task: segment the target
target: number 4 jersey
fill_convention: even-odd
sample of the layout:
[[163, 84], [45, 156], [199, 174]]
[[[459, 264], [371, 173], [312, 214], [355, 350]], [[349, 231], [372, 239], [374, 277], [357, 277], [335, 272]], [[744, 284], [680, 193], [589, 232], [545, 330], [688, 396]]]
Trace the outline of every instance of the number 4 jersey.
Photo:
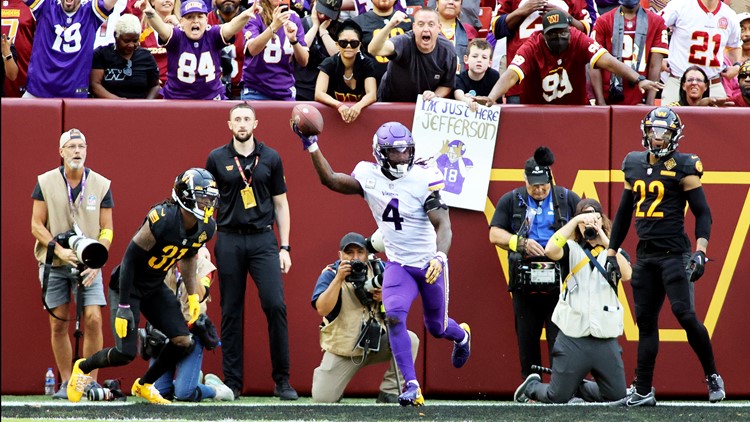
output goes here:
[[[200, 219], [191, 230], [187, 231], [184, 227], [179, 204], [164, 203], [156, 206], [149, 211], [146, 220], [157, 243], [148, 251], [148, 258], [143, 261], [136, 262], [133, 271], [134, 277], [131, 292], [137, 297], [142, 297], [151, 291], [161, 286], [167, 273], [179, 260], [194, 256], [201, 247], [212, 238], [216, 230], [216, 222], [212, 217], [207, 224]], [[113, 272], [110, 287], [119, 292], [119, 281], [120, 265]]]
[[443, 176], [436, 167], [427, 167], [416, 165], [402, 178], [391, 180], [382, 173], [380, 166], [372, 162], [362, 162], [356, 166], [352, 174], [360, 184], [364, 192], [364, 197], [383, 236], [386, 255], [389, 260], [404, 265], [419, 267], [425, 266], [437, 251], [435, 230], [424, 209], [424, 203], [431, 193], [444, 187]]
[[622, 167], [625, 179], [631, 186], [634, 196], [635, 226], [639, 239], [649, 241], [662, 249], [680, 250], [689, 251], [690, 243], [684, 228], [684, 215], [687, 197], [680, 184], [683, 178], [693, 175], [702, 176], [703, 168], [699, 156], [676, 151], [652, 165], [648, 162], [649, 155], [648, 151], [630, 152], [625, 158]]
[[92, 63], [94, 39], [98, 28], [107, 18], [112, 10], [106, 10], [104, 0], [82, 0], [79, 9], [73, 14], [66, 13], [59, 2], [52, 0], [25, 0], [37, 22], [37, 28], [34, 38], [31, 57], [28, 70], [27, 91], [37, 97], [50, 98], [87, 98]]

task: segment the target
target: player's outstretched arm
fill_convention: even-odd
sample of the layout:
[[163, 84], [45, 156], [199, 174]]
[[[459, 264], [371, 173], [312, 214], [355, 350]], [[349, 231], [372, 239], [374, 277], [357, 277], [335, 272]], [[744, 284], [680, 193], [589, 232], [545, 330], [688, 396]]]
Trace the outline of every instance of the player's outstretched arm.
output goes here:
[[361, 186], [355, 178], [348, 174], [335, 172], [331, 167], [327, 160], [319, 149], [311, 153], [311, 158], [316, 171], [322, 184], [331, 190], [337, 192], [344, 194], [356, 194], [363, 195], [363, 191]]
[[173, 26], [165, 22], [161, 19], [153, 8], [148, 0], [138, 0], [133, 6], [143, 11], [149, 24], [150, 24], [162, 41], [166, 41], [170, 40], [173, 33]]

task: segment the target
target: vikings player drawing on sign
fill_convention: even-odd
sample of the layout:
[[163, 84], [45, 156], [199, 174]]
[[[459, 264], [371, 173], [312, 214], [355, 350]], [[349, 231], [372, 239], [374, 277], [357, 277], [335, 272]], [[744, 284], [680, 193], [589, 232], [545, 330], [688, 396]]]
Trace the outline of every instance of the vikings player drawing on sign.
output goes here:
[[445, 140], [436, 161], [438, 167], [443, 175], [445, 183], [444, 191], [458, 195], [461, 194], [467, 171], [473, 168], [473, 161], [465, 157], [466, 147], [465, 143], [460, 140], [454, 140], [449, 143], [448, 140]]
[[219, 26], [211, 26], [207, 24], [207, 8], [203, 0], [188, 0], [182, 4], [179, 28], [165, 23], [153, 8], [149, 1], [138, 0], [134, 6], [144, 11], [147, 20], [156, 32], [166, 48], [168, 60], [167, 81], [162, 93], [165, 99], [196, 99], [215, 100], [226, 99], [225, 89], [221, 81], [221, 64], [220, 55], [223, 48], [233, 44], [235, 35], [254, 14], [255, 7], [249, 8], [230, 21]]
[[454, 342], [452, 362], [456, 368], [463, 367], [470, 355], [470, 329], [467, 323], [458, 324], [447, 315], [449, 283], [447, 254], [451, 244], [452, 233], [448, 209], [440, 197], [439, 191], [444, 187], [443, 175], [435, 168], [415, 164], [415, 143], [408, 128], [397, 122], [387, 122], [379, 128], [373, 138], [373, 152], [376, 162], [363, 161], [358, 163], [351, 175], [334, 172], [317, 145], [317, 136], [304, 136], [293, 124], [293, 129], [301, 138], [304, 149], [310, 152], [313, 164], [322, 184], [336, 192], [364, 197], [382, 234], [387, 260], [382, 291], [392, 352], [405, 381], [399, 403], [403, 406], [420, 406], [424, 403], [412, 360], [410, 339], [406, 327], [407, 316], [412, 302], [421, 293], [425, 325], [432, 337], [449, 339]]

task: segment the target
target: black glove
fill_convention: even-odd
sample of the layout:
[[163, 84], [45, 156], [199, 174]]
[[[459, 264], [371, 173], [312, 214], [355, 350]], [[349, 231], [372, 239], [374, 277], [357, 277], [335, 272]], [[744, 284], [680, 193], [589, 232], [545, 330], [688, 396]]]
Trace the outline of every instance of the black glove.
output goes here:
[[607, 280], [611, 287], [616, 291], [618, 283], [622, 276], [620, 268], [616, 256], [608, 256], [606, 259], [606, 264]]
[[696, 251], [691, 257], [686, 267], [686, 271], [687, 277], [690, 282], [694, 282], [701, 278], [704, 272], [705, 264], [708, 260], [704, 252], [700, 251]]

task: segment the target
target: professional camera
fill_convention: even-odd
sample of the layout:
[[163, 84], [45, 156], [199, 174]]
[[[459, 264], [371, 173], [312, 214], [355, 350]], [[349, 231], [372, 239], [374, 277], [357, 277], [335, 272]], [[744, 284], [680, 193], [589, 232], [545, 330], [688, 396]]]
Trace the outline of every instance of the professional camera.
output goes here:
[[382, 262], [377, 258], [371, 258], [370, 263], [373, 270], [373, 277], [368, 279], [368, 264], [362, 261], [356, 260], [352, 260], [350, 263], [352, 270], [350, 275], [346, 277], [346, 281], [354, 285], [355, 294], [360, 301], [365, 306], [370, 306], [373, 302], [373, 297], [372, 292], [378, 288], [382, 288], [383, 275]]
[[108, 258], [108, 251], [106, 247], [97, 241], [86, 237], [81, 231], [79, 227], [75, 224], [74, 229], [56, 236], [56, 241], [65, 248], [72, 249], [75, 253], [79, 262], [89, 268], [97, 269], [103, 267]]
[[594, 227], [585, 227], [583, 234], [584, 239], [587, 240], [592, 240], [597, 238], [598, 234], [598, 230]]

